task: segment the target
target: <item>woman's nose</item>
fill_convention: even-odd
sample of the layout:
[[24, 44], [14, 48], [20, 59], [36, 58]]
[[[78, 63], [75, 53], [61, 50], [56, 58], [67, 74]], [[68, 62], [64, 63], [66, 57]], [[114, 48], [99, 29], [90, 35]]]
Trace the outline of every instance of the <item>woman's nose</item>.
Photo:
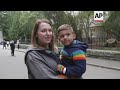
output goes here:
[[52, 33], [50, 31], [46, 31], [46, 35], [50, 35]]

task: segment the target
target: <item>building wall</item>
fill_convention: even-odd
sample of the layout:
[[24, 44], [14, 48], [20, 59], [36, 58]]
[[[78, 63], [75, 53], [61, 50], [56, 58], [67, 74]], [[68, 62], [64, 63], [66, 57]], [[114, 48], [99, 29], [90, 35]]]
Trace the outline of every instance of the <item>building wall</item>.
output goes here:
[[[92, 26], [94, 27], [90, 27], [89, 30], [89, 36], [93, 38], [102, 38], [100, 37], [106, 38], [107, 36], [107, 34], [101, 26]], [[83, 38], [87, 38], [86, 37], [84, 30], [83, 29], [82, 36]]]
[[92, 38], [102, 38], [100, 37], [106, 38], [107, 36], [107, 34], [101, 26], [93, 26], [95, 27], [90, 27], [90, 33], [89, 33], [91, 37], [91, 32], [92, 34]]

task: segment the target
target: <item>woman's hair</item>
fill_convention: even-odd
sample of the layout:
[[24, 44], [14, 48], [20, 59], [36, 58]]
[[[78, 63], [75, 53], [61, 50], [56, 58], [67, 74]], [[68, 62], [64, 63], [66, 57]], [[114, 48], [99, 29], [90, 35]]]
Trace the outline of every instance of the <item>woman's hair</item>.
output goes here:
[[[51, 22], [50, 24], [49, 20], [45, 19], [40, 19], [36, 20], [32, 33], [31, 42], [34, 48], [35, 47], [39, 46], [40, 41], [39, 43], [38, 41], [38, 37], [37, 39], [36, 35], [38, 31], [39, 25], [44, 22], [44, 23], [48, 23], [52, 28]], [[55, 37], [53, 32], [52, 39], [49, 45], [49, 50], [50, 48], [53, 52], [54, 48], [54, 41]]]

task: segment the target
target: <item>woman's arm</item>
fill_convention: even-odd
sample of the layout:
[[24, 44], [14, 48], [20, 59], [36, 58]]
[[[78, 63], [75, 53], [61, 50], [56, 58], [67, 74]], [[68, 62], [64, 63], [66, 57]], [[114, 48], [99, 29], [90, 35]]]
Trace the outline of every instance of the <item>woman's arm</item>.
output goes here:
[[56, 72], [50, 68], [48, 66], [44, 61], [44, 60], [40, 55], [38, 56], [37, 54], [37, 57], [34, 53], [30, 52], [27, 54], [26, 63], [27, 67], [29, 72], [31, 73], [28, 73], [36, 79], [61, 79], [57, 76], [57, 72]]

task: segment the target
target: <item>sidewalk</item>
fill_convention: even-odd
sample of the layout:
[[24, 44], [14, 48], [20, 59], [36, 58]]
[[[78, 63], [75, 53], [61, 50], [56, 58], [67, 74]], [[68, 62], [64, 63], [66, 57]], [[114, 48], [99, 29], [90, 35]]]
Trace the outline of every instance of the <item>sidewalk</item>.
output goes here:
[[87, 64], [93, 66], [105, 68], [109, 69], [118, 70], [120, 71], [120, 61], [115, 61], [117, 60], [113, 61], [115, 60], [110, 60], [98, 58], [87, 57]]
[[[120, 71], [120, 61], [109, 60], [105, 59], [97, 58], [87, 57], [87, 65], [89, 65], [99, 67], [105, 68], [109, 69], [118, 70]], [[17, 51], [25, 53], [26, 51], [26, 49], [19, 49], [19, 51], [16, 47], [15, 51]]]

